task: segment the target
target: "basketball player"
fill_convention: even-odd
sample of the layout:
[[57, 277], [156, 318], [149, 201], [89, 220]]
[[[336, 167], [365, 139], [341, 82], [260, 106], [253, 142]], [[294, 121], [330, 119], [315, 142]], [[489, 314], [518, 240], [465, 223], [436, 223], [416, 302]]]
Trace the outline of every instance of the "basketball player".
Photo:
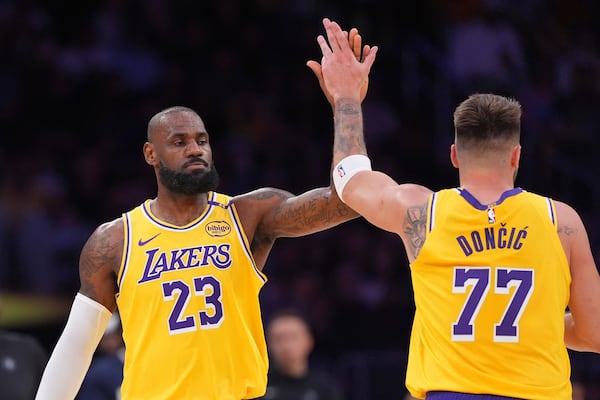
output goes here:
[[[207, 130], [198, 114], [187, 107], [172, 107], [159, 112], [149, 121], [146, 141], [143, 151], [146, 162], [154, 168], [158, 189], [156, 197], [125, 213], [120, 218], [99, 226], [85, 244], [81, 254], [79, 270], [81, 286], [74, 300], [68, 320], [45, 370], [36, 398], [40, 400], [63, 400], [75, 397], [112, 312], [119, 308], [125, 345], [124, 376], [121, 391], [122, 399], [175, 399], [234, 400], [255, 398], [265, 393], [268, 362], [258, 295], [267, 278], [262, 270], [276, 238], [304, 236], [327, 229], [358, 216], [341, 202], [332, 186], [314, 189], [297, 196], [279, 189], [264, 188], [233, 197], [216, 192], [218, 181]], [[359, 58], [368, 52], [368, 45], [363, 51], [360, 36], [354, 28], [346, 37]]]
[[454, 113], [455, 141], [450, 150], [451, 164], [458, 169], [460, 186], [435, 192], [415, 184], [399, 184], [384, 173], [372, 170], [365, 146], [359, 88], [368, 75], [376, 50], [362, 63], [356, 62], [337, 24], [324, 19], [328, 42], [320, 35], [318, 40], [323, 56], [321, 64], [325, 85], [335, 104], [335, 133], [333, 155], [335, 187], [342, 200], [377, 227], [400, 235], [409, 259], [416, 307], [411, 337], [406, 384], [413, 397], [437, 400], [525, 398], [530, 399], [571, 399], [570, 369], [566, 346], [574, 350], [600, 352], [600, 277], [592, 256], [586, 230], [578, 214], [568, 205], [514, 186], [520, 158], [520, 104], [515, 100], [491, 94], [474, 94], [459, 104]]

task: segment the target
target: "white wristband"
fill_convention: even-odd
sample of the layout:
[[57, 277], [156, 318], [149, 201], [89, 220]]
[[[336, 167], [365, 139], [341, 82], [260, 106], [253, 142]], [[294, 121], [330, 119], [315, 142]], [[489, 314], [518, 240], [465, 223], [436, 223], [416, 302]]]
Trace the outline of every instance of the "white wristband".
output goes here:
[[344, 157], [335, 167], [332, 175], [334, 184], [339, 198], [343, 201], [342, 193], [349, 180], [357, 173], [363, 171], [371, 171], [371, 161], [367, 156], [357, 154]]

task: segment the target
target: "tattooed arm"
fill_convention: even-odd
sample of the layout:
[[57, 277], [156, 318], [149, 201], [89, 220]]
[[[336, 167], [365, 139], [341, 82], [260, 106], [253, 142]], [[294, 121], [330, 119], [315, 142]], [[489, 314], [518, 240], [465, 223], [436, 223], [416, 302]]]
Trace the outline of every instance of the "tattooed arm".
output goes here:
[[[237, 208], [245, 232], [248, 237], [253, 255], [258, 267], [262, 269], [268, 254], [276, 238], [281, 237], [294, 237], [306, 235], [327, 229], [345, 221], [358, 217], [357, 213], [340, 201], [332, 182], [329, 187], [314, 189], [298, 196], [281, 190], [270, 188], [264, 188], [235, 198], [233, 202]], [[362, 38], [357, 29], [353, 28], [348, 32], [339, 30], [340, 39], [349, 50], [349, 54], [355, 62], [370, 66], [376, 52], [368, 45], [362, 45]], [[325, 83], [322, 71], [322, 65], [316, 61], [310, 59], [306, 65], [313, 71], [328, 101], [334, 110], [338, 105]], [[368, 87], [368, 76], [364, 76], [360, 81], [357, 90], [357, 99], [359, 103], [365, 98]]]
[[75, 398], [89, 367], [95, 350], [108, 323], [110, 317], [115, 308], [116, 272], [120, 265], [123, 243], [123, 223], [120, 219], [100, 226], [90, 237], [83, 248], [80, 258], [80, 275], [81, 285], [79, 293], [75, 296], [67, 322], [52, 352], [41, 379], [36, 395], [36, 400], [62, 400]]
[[117, 292], [116, 277], [120, 266], [123, 249], [124, 231], [123, 220], [120, 218], [113, 221], [100, 225], [90, 237], [87, 241], [82, 250], [79, 264], [80, 286], [79, 292], [101, 304], [112, 312], [116, 309], [115, 293]]
[[262, 269], [273, 244], [278, 237], [295, 237], [309, 235], [335, 226], [341, 223], [358, 217], [358, 214], [343, 203], [331, 187], [314, 189], [297, 196], [282, 190], [271, 188], [264, 188], [242, 195], [235, 197], [233, 201], [239, 214], [242, 225], [250, 243], [251, 250], [258, 267]]
[[570, 266], [571, 278], [571, 285], [569, 305], [569, 312], [565, 317], [565, 342], [568, 347], [574, 350], [600, 352], [600, 277], [590, 247], [588, 236], [584, 225], [580, 217], [573, 208], [562, 202], [555, 202], [557, 211], [558, 233]]
[[[360, 93], [361, 84], [367, 79], [378, 48], [373, 46], [361, 63], [356, 59], [338, 24], [325, 19], [323, 23], [327, 33], [328, 44], [323, 36], [319, 36], [318, 40], [322, 53], [322, 71], [326, 87], [335, 102], [334, 115], [334, 131], [333, 164], [336, 165], [345, 158], [352, 155], [367, 155], [363, 129], [363, 120]], [[407, 249], [407, 253], [412, 261], [421, 248], [425, 232], [418, 226], [424, 224], [424, 209], [431, 191], [423, 186], [411, 184], [399, 184], [386, 174], [376, 171], [362, 170], [350, 178], [345, 185], [343, 196], [344, 202], [374, 225], [401, 236]]]

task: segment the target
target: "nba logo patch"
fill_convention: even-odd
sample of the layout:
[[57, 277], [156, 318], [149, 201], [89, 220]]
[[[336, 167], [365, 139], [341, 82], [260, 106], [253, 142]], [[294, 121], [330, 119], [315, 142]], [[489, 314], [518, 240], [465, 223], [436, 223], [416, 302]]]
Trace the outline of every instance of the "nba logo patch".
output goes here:
[[345, 176], [346, 174], [346, 173], [342, 165], [339, 165], [337, 168], [337, 172], [340, 178]]
[[494, 224], [496, 221], [496, 216], [494, 208], [490, 207], [489, 209], [488, 207], [487, 213], [488, 223], [490, 224]]

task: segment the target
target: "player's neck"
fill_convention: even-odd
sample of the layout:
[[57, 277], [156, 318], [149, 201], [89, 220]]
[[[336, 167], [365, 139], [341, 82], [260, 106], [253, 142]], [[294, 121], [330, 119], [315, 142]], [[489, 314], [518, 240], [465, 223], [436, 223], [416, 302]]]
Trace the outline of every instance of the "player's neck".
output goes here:
[[496, 202], [504, 192], [514, 188], [514, 180], [510, 177], [504, 176], [497, 174], [468, 174], [460, 178], [460, 186], [464, 188], [482, 204], [490, 204]]
[[150, 202], [150, 207], [153, 214], [161, 220], [177, 226], [181, 226], [186, 225], [199, 217], [204, 211], [208, 203], [208, 198], [206, 193], [197, 195], [187, 195], [168, 193], [159, 193], [158, 196]]

